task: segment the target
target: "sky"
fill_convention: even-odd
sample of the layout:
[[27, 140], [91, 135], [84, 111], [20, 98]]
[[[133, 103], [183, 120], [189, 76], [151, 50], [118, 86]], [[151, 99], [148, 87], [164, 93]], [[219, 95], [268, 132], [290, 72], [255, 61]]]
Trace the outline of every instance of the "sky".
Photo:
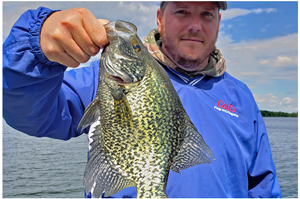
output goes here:
[[[218, 39], [216, 45], [221, 51], [226, 61], [227, 72], [247, 85], [252, 92], [260, 110], [291, 112], [298, 112], [298, 1], [229, 1], [227, 11], [221, 11], [222, 16]], [[50, 2], [43, 1], [25, 2], [3, 2], [3, 42], [8, 35], [13, 24], [17, 21], [21, 14], [30, 9], [36, 9], [41, 6], [62, 10], [77, 7], [83, 7], [88, 9], [98, 18], [103, 18], [114, 21], [119, 19], [130, 22], [136, 25], [138, 29], [138, 34], [141, 39], [145, 38], [149, 31], [156, 27], [156, 12], [159, 7], [159, 1], [144, 1], [140, 2], [136, 1], [113, 1], [83, 2], [79, 1], [65, 2], [56, 1]], [[81, 66], [86, 66], [92, 61], [100, 58], [99, 53], [87, 63]]]

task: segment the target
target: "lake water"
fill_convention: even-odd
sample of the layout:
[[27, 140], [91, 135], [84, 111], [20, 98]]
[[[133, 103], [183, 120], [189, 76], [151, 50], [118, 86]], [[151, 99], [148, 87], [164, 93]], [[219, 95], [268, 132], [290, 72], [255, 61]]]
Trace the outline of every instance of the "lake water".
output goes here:
[[[86, 163], [88, 144], [86, 134], [68, 141], [63, 141], [46, 138], [37, 138], [28, 136], [11, 128], [3, 121], [3, 197], [16, 198], [42, 198], [83, 198], [83, 187], [82, 182], [83, 174]], [[272, 152], [283, 197], [288, 198], [298, 198], [298, 118], [264, 118], [271, 146]]]
[[282, 196], [286, 198], [287, 197], [298, 198], [298, 118], [289, 118], [281, 117], [283, 118], [271, 117], [265, 117], [264, 119], [266, 126], [268, 134], [272, 152], [272, 154], [276, 169], [278, 178], [282, 193]]

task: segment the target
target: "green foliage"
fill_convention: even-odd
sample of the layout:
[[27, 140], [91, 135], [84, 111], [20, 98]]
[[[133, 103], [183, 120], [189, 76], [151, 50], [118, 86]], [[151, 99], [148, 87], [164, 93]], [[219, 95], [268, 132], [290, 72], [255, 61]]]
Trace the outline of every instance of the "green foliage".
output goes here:
[[276, 112], [264, 110], [260, 110], [263, 117], [298, 117], [298, 112], [289, 113], [278, 111], [280, 112]]

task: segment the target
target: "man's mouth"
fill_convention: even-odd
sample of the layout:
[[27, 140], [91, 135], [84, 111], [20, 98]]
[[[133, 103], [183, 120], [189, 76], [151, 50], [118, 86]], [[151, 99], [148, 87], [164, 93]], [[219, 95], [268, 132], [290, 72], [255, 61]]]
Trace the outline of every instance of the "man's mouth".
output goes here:
[[198, 42], [202, 42], [203, 44], [203, 40], [196, 38], [182, 38], [181, 40], [185, 41]]

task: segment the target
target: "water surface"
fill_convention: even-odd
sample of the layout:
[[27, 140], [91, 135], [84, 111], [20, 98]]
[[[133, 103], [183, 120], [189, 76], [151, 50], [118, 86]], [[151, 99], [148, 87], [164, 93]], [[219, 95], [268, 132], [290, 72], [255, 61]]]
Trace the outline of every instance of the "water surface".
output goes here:
[[[87, 138], [85, 134], [67, 141], [56, 140], [48, 138], [37, 138], [26, 135], [11, 128], [3, 121], [3, 197], [16, 198], [21, 198], [25, 197], [30, 198], [63, 198], [84, 198], [82, 180], [86, 162], [88, 145]], [[277, 171], [278, 177], [282, 192], [282, 196], [286, 198], [290, 197], [294, 198], [298, 197], [298, 118], [280, 118], [268, 117], [264, 118], [271, 146], [274, 161]]]

